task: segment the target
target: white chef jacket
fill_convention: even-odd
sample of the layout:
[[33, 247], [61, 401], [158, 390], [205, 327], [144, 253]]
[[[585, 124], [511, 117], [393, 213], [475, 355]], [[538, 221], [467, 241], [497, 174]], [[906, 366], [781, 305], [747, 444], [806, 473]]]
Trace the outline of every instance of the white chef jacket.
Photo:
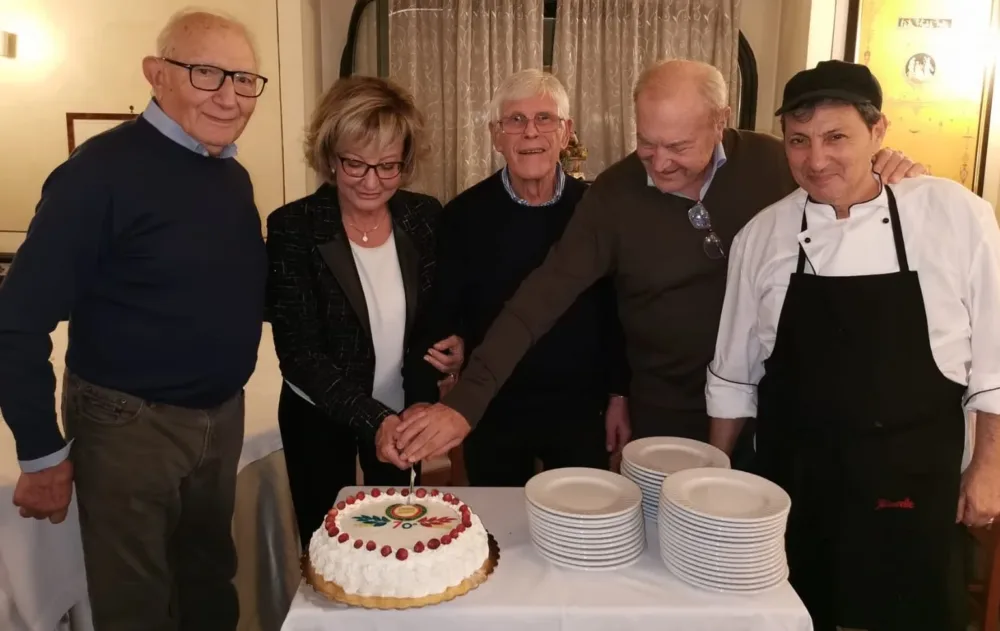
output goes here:
[[[715, 418], [744, 418], [756, 416], [756, 386], [764, 375], [763, 361], [772, 353], [780, 315], [791, 274], [795, 272], [800, 243], [807, 257], [805, 272], [828, 276], [852, 276], [899, 272], [885, 190], [869, 202], [853, 205], [848, 219], [837, 220], [832, 206], [808, 201], [807, 193], [801, 188], [759, 213], [736, 235], [730, 252], [727, 285], [714, 359], [708, 370], [706, 393], [708, 415]], [[954, 181], [923, 175], [891, 186], [896, 198], [910, 271], [917, 271], [928, 323], [930, 344], [935, 363], [946, 378], [967, 386], [966, 408], [1000, 415], [1000, 230], [991, 205]], [[802, 212], [806, 213], [808, 229], [801, 232]], [[856, 317], [864, 318], [862, 304]]]

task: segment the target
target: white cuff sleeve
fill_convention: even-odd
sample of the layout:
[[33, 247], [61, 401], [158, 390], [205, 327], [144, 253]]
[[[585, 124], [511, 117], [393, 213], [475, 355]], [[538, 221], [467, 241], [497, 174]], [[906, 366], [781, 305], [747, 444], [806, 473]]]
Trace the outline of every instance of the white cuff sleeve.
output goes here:
[[43, 470], [57, 465], [64, 461], [68, 458], [71, 447], [73, 441], [71, 439], [63, 448], [53, 453], [43, 457], [27, 461], [19, 461], [19, 465], [22, 472], [27, 473], [36, 473]]
[[747, 384], [728, 381], [716, 375], [710, 366], [708, 371], [706, 389], [706, 400], [708, 416], [712, 418], [729, 419], [751, 418], [756, 416], [757, 404], [756, 387]]

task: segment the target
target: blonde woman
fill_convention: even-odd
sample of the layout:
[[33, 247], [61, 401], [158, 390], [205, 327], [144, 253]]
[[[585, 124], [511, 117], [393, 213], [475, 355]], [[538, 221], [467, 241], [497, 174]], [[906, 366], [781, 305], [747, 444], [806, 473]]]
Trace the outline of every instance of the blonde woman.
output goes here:
[[315, 193], [276, 210], [267, 219], [269, 264], [268, 305], [283, 381], [278, 414], [288, 473], [303, 547], [331, 507], [340, 488], [355, 482], [355, 454], [360, 458], [366, 484], [403, 486], [409, 484], [409, 471], [375, 458], [376, 432], [394, 430], [402, 410], [411, 403], [437, 400], [438, 381], [461, 368], [463, 353], [462, 341], [453, 336], [429, 348], [408, 348], [408, 340], [427, 339], [425, 310], [434, 276], [434, 223], [442, 205], [434, 198], [402, 189], [416, 168], [422, 141], [423, 120], [407, 92], [385, 80], [356, 76], [337, 82], [321, 100], [307, 133], [306, 160], [324, 181]]

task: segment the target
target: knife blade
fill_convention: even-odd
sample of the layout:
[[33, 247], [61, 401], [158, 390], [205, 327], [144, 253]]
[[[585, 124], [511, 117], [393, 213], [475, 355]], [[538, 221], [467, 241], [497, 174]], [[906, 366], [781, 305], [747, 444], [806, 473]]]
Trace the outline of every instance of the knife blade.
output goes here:
[[407, 496], [407, 504], [411, 504], [414, 492], [415, 476], [415, 467], [411, 464], [410, 471], [410, 479], [409, 492]]

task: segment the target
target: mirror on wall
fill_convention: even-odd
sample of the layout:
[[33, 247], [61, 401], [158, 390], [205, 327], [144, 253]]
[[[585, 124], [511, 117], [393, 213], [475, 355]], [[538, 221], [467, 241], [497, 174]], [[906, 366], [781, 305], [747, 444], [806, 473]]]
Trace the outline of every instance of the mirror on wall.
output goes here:
[[853, 0], [850, 8], [848, 42], [845, 52], [849, 59], [868, 65], [881, 84], [884, 95], [883, 111], [890, 123], [885, 143], [927, 166], [932, 174], [954, 180], [982, 195], [990, 103], [998, 36], [995, 23], [998, 0]]

